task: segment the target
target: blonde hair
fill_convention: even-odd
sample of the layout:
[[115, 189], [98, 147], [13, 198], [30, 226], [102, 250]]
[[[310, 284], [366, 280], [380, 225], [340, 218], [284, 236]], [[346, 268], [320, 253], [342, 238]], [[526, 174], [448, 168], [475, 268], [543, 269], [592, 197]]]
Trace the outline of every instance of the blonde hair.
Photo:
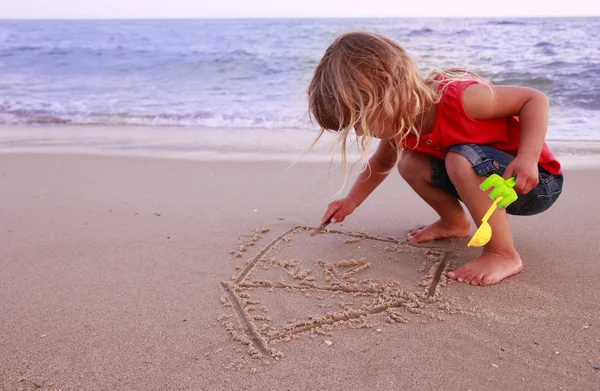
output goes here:
[[352, 129], [358, 126], [363, 134], [358, 145], [362, 148], [361, 160], [366, 160], [374, 136], [370, 125], [377, 116], [382, 115], [391, 120], [394, 133], [392, 137], [396, 142], [397, 164], [401, 157], [401, 151], [406, 137], [410, 134], [420, 137], [419, 126], [427, 109], [438, 102], [451, 81], [467, 79], [467, 75], [482, 80], [479, 76], [472, 72], [462, 69], [435, 70], [424, 79], [420, 74], [416, 63], [400, 45], [390, 39], [378, 34], [366, 32], [352, 32], [338, 37], [327, 49], [316, 69], [308, 90], [309, 117], [317, 122], [321, 130], [309, 149], [314, 147], [325, 131], [337, 131], [342, 153], [342, 163], [345, 168], [346, 181], [348, 176], [346, 151], [347, 147], [347, 137]]

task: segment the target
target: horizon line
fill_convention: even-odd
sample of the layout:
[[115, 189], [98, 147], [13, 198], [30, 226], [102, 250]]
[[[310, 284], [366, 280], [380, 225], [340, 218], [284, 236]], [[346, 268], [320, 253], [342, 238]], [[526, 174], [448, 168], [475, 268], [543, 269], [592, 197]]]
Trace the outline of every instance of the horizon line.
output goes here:
[[357, 20], [374, 19], [386, 19], [390, 20], [399, 19], [566, 19], [573, 18], [577, 19], [590, 18], [599, 18], [600, 14], [594, 15], [532, 15], [510, 16], [500, 16], [496, 15], [492, 16], [481, 15], [461, 16], [449, 15], [443, 16], [428, 15], [394, 16], [206, 16], [190, 17], [186, 16], [160, 17], [105, 16], [91, 17], [8, 17], [0, 16], [0, 21], [96, 21], [119, 20], [305, 20], [309, 19], [324, 20], [357, 19]]

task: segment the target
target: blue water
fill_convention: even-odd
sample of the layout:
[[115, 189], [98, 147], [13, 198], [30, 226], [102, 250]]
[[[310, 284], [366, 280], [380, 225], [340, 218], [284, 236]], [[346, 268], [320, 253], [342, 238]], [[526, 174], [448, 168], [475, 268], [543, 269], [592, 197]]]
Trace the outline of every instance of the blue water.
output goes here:
[[306, 89], [316, 65], [327, 46], [336, 35], [353, 30], [375, 31], [389, 36], [405, 46], [416, 58], [424, 74], [436, 67], [467, 66], [497, 84], [514, 84], [538, 88], [549, 95], [552, 106], [549, 139], [600, 139], [600, 18], [553, 19], [378, 19], [356, 20], [229, 20], [65, 21], [0, 21], [0, 124], [45, 124], [182, 126], [197, 129], [244, 129], [248, 131], [270, 129], [312, 129], [306, 110]]

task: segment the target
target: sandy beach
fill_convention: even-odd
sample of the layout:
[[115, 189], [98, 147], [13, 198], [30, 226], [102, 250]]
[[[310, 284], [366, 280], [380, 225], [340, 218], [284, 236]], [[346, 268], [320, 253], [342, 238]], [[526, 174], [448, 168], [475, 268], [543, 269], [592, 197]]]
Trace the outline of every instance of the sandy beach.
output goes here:
[[481, 288], [445, 280], [443, 271], [470, 260], [477, 252], [461, 241], [447, 241], [416, 247], [405, 243], [405, 234], [412, 227], [429, 222], [436, 217], [397, 175], [393, 175], [344, 223], [330, 227], [331, 231], [311, 237], [308, 228], [315, 227], [340, 181], [340, 169], [329, 175], [327, 163], [301, 163], [286, 171], [286, 162], [202, 162], [121, 157], [48, 154], [0, 154], [2, 216], [0, 226], [0, 388], [7, 390], [318, 390], [368, 390], [433, 389], [474, 390], [592, 390], [600, 385], [600, 310], [597, 193], [598, 168], [566, 167], [564, 193], [552, 209], [536, 218], [511, 218], [517, 246], [526, 264], [522, 273], [494, 286]]

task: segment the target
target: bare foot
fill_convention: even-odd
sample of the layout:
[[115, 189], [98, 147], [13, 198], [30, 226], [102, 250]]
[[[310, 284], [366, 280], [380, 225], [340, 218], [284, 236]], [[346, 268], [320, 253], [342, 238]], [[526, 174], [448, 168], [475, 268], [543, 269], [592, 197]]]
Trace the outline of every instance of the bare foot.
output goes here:
[[449, 223], [439, 220], [432, 224], [422, 228], [418, 228], [410, 232], [408, 236], [408, 240], [414, 243], [417, 243], [440, 239], [455, 237], [463, 238], [469, 236], [472, 232], [472, 226], [470, 221], [465, 214], [462, 219]]
[[510, 276], [518, 274], [522, 269], [522, 261], [518, 253], [514, 252], [514, 254], [506, 255], [501, 254], [484, 250], [483, 254], [478, 258], [452, 271], [447, 273], [447, 277], [463, 282], [481, 286], [494, 284]]

